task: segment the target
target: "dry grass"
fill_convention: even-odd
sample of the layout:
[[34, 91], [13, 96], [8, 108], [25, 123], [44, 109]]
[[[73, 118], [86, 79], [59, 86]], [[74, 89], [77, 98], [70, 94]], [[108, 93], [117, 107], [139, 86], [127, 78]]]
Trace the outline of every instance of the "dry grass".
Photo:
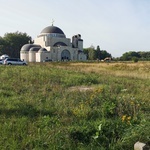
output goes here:
[[[143, 79], [150, 79], [150, 62], [143, 62], [133, 63], [129, 62], [123, 63], [119, 62], [121, 63], [71, 63], [65, 68], [68, 69], [75, 69], [76, 67], [76, 71], [81, 71], [89, 73], [97, 73], [101, 74], [101, 73], [109, 75], [118, 76], [129, 77]], [[58, 67], [62, 67], [64, 66], [60, 66]]]

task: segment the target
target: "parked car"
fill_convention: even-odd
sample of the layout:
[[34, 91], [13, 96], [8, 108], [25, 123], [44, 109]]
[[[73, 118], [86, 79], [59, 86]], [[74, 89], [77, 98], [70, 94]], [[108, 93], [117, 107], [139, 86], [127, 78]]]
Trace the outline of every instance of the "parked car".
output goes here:
[[10, 57], [6, 54], [2, 54], [4, 55], [0, 56], [0, 59], [4, 59], [3, 60], [7, 58], [8, 58]]
[[18, 58], [6, 58], [3, 62], [4, 65], [27, 65], [27, 63], [26, 62], [21, 60]]

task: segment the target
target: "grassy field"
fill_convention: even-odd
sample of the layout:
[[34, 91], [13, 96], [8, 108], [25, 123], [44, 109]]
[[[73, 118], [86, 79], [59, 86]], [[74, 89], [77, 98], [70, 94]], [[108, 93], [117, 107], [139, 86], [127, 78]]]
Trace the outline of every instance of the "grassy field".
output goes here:
[[77, 63], [68, 62], [64, 63], [31, 63], [27, 66], [0, 66], [0, 149], [3, 150], [82, 150], [132, 150], [133, 146], [136, 141], [146, 142], [150, 141], [150, 62], [141, 62], [135, 63], [129, 62], [119, 63]]

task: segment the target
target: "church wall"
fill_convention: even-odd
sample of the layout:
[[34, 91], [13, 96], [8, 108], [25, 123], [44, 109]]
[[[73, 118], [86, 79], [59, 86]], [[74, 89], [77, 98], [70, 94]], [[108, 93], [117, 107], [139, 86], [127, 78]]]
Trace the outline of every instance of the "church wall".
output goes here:
[[78, 60], [78, 48], [72, 48], [72, 60]]
[[[52, 61], [61, 61], [61, 54], [64, 49], [66, 49], [66, 47], [64, 46], [62, 47], [53, 47], [51, 51], [52, 59]], [[67, 46], [67, 48], [68, 48], [68, 47]]]
[[75, 60], [76, 56], [75, 58], [76, 55], [76, 53], [75, 49], [71, 48], [69, 49], [71, 56], [71, 60]]
[[69, 38], [64, 38], [54, 37], [44, 36], [40, 36], [42, 37], [37, 37], [34, 42], [34, 44], [38, 44], [42, 46], [40, 47], [45, 47], [52, 46], [56, 43], [58, 42], [62, 42], [66, 44], [67, 46], [71, 46], [71, 43]]
[[37, 44], [42, 46], [40, 47], [44, 47], [46, 43], [45, 36], [40, 36], [42, 37], [38, 37], [34, 40], [34, 44]]
[[49, 52], [39, 52], [37, 53], [36, 54], [36, 62], [43, 62], [45, 60], [50, 60], [51, 58], [51, 53]]
[[57, 55], [58, 59], [56, 60], [61, 61], [62, 57], [61, 59], [61, 55], [63, 51], [64, 50], [68, 50], [70, 52], [70, 56], [71, 58], [69, 59], [73, 60], [77, 60], [78, 59], [77, 54], [78, 56], [78, 49], [76, 48], [74, 48], [66, 46], [61, 46], [63, 47], [60, 47], [57, 53]]
[[83, 41], [78, 41], [78, 49], [83, 51]]
[[45, 47], [52, 46], [52, 39], [54, 38], [46, 36], [45, 41]]
[[29, 62], [36, 62], [36, 51], [29, 51]]
[[55, 47], [51, 48], [51, 55], [52, 61], [57, 61], [58, 57], [57, 59], [58, 55], [58, 51], [59, 51], [57, 47], [53, 48]]
[[28, 62], [29, 62], [29, 52], [20, 52], [20, 59], [25, 61]]
[[87, 56], [83, 53], [79, 53], [78, 55], [78, 59], [79, 61], [83, 61], [87, 60]]
[[72, 39], [72, 44], [74, 48], [77, 48], [78, 46], [78, 40], [77, 36], [73, 36]]
[[53, 37], [47, 37], [47, 39], [45, 43], [46, 43], [45, 46], [47, 47], [48, 46], [52, 46], [56, 43], [58, 42], [62, 42], [66, 44], [67, 46], [71, 46], [70, 39], [69, 38], [65, 38]]
[[36, 53], [36, 62], [41, 62], [41, 57], [40, 53]]

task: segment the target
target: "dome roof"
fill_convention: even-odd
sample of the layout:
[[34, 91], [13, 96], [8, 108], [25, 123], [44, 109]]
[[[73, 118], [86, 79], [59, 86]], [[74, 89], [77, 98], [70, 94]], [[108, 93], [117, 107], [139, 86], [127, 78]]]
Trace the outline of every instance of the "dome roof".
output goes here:
[[48, 51], [44, 48], [40, 48], [38, 52], [45, 52]]
[[32, 44], [26, 44], [22, 46], [21, 51], [28, 51], [31, 50], [29, 49], [33, 47], [37, 47], [41, 48], [41, 46], [40, 45]]
[[31, 47], [29, 51], [31, 52], [36, 51], [37, 51], [41, 48], [39, 47], [32, 47], [32, 49]]
[[64, 32], [59, 28], [55, 26], [49, 26], [45, 28], [41, 31], [41, 35], [43, 33], [53, 33], [60, 34], [64, 34]]

